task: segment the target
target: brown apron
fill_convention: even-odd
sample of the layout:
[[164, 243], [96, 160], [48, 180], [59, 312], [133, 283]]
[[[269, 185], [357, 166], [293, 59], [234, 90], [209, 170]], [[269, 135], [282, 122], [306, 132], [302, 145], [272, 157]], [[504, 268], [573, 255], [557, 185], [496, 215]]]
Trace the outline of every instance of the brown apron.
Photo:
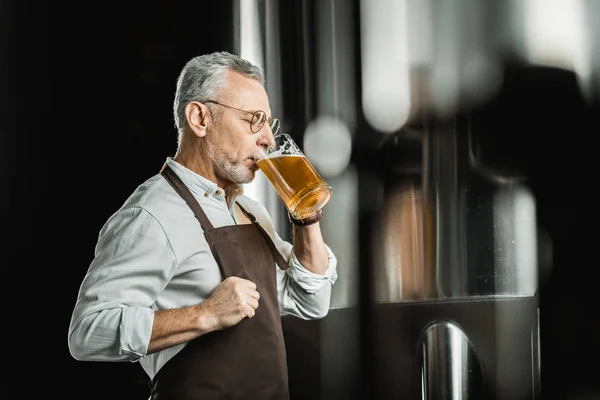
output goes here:
[[165, 166], [161, 173], [191, 208], [203, 229], [207, 241], [220, 268], [223, 279], [234, 275], [254, 282], [260, 295], [259, 305], [253, 318], [243, 320], [235, 326], [206, 334], [191, 341], [176, 355], [163, 366], [151, 382], [152, 400], [210, 400], [214, 399], [275, 400], [289, 400], [286, 354], [277, 296], [275, 262], [283, 269], [288, 268], [288, 264], [276, 248], [269, 236], [258, 223], [253, 215], [239, 207], [253, 223], [214, 228], [199, 204], [185, 185], [169, 167]]

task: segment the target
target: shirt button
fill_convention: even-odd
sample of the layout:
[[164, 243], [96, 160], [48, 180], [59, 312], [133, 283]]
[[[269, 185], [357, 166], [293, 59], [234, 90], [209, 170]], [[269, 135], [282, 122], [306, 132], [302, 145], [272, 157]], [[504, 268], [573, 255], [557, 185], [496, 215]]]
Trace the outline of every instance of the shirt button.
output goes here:
[[207, 192], [205, 192], [204, 196], [207, 197], [209, 196], [209, 193]]
[[216, 193], [217, 195], [221, 195], [222, 194], [221, 190], [217, 190]]

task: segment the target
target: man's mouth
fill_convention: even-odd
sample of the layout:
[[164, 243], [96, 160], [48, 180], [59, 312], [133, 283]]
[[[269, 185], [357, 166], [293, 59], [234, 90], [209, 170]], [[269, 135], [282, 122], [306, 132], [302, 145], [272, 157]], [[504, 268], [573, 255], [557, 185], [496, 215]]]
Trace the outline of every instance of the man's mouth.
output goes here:
[[251, 169], [253, 169], [255, 171], [259, 169], [257, 163], [258, 159], [253, 157], [250, 157], [247, 159], [251, 161]]

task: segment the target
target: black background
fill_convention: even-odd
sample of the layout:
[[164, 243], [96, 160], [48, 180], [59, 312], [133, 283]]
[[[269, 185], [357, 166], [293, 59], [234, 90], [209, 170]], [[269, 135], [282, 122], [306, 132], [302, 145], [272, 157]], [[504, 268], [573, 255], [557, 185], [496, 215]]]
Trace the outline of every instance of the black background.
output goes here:
[[6, 360], [11, 384], [19, 384], [13, 398], [33, 398], [49, 396], [60, 399], [146, 399], [148, 395], [147, 378], [139, 365], [126, 363], [89, 363], [74, 361], [68, 351], [66, 333], [79, 285], [92, 258], [96, 237], [104, 221], [127, 197], [132, 189], [159, 170], [166, 157], [175, 154], [176, 134], [172, 120], [172, 102], [177, 76], [185, 61], [198, 54], [219, 50], [233, 50], [231, 2], [188, 1], [126, 2], [102, 3], [18, 1], [0, 2], [1, 10], [2, 108], [0, 146], [3, 271], [8, 272], [4, 281], [6, 305], [14, 319], [4, 318], [3, 329], [10, 337], [4, 347], [12, 355]]
[[[3, 380], [22, 394], [10, 398], [30, 398], [48, 396], [67, 399], [144, 399], [148, 396], [147, 379], [138, 365], [125, 363], [86, 363], [73, 360], [67, 350], [67, 329], [77, 290], [92, 257], [97, 233], [108, 216], [125, 200], [133, 188], [159, 170], [166, 156], [173, 155], [177, 142], [171, 112], [176, 77], [184, 62], [192, 56], [216, 50], [233, 50], [231, 2], [177, 1], [53, 4], [29, 1], [0, 1], [1, 88], [0, 149], [3, 296], [6, 313], [2, 318], [4, 364], [11, 379]], [[569, 85], [545, 85], [544, 75], [515, 72], [510, 75], [518, 82], [503, 93], [507, 100], [481, 114], [486, 120], [501, 121], [507, 114], [506, 126], [496, 125], [498, 136], [511, 131], [510, 139], [491, 144], [500, 159], [509, 155], [533, 177], [532, 186], [538, 202], [539, 221], [554, 239], [554, 268], [541, 287], [542, 386], [545, 399], [566, 399], [569, 392], [597, 386], [600, 341], [597, 278], [597, 151], [595, 145], [600, 128], [597, 106], [588, 108], [572, 105], [580, 100]], [[515, 121], [524, 121], [517, 130]], [[505, 148], [502, 143], [518, 143]]]

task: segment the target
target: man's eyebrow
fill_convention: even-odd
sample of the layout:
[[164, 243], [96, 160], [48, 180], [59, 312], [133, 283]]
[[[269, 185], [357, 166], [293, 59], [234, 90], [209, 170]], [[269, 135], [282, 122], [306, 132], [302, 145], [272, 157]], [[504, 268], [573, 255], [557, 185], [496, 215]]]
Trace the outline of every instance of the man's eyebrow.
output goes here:
[[255, 112], [256, 111], [248, 110], [244, 110], [240, 112], [249, 119], [251, 119], [252, 118]]
[[255, 113], [259, 111], [263, 112], [265, 115], [266, 119], [271, 119], [273, 116], [274, 115], [268, 116], [266, 111], [262, 109], [258, 108], [257, 109], [247, 108], [246, 107], [244, 104], [243, 104], [238, 107], [246, 112], [254, 114]]
[[258, 111], [262, 111], [259, 109], [254, 109], [246, 107], [246, 105], [245, 104], [241, 104], [239, 108], [245, 111], [252, 113], [254, 113]]

